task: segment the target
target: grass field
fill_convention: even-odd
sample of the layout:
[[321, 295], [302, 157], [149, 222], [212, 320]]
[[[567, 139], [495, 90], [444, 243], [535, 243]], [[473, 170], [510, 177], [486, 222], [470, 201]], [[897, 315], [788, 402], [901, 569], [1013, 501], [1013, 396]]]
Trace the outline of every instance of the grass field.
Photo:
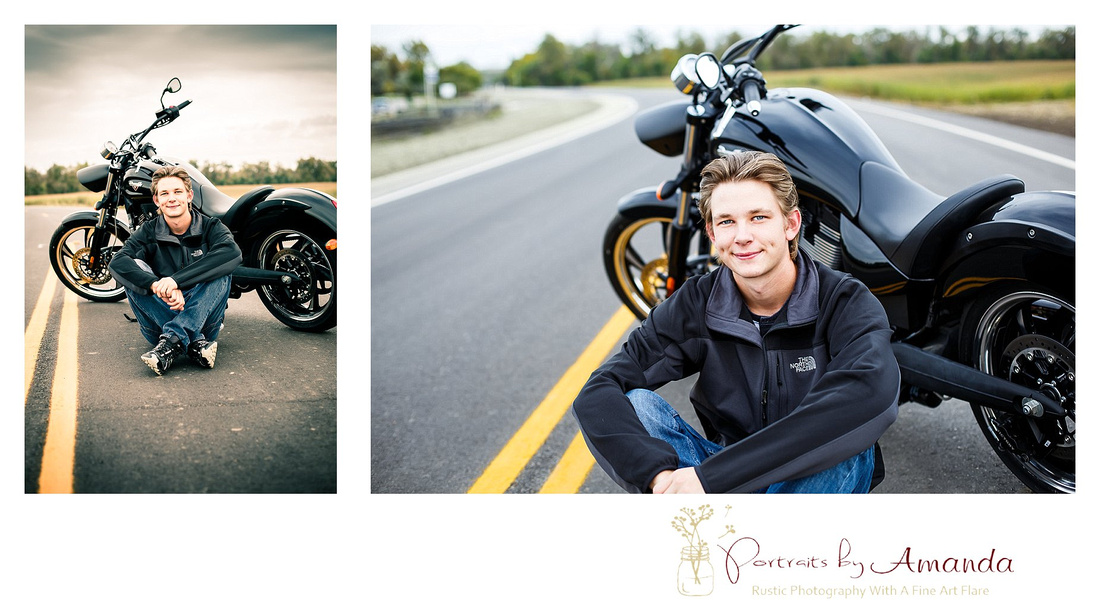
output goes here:
[[897, 65], [773, 72], [767, 75], [771, 87], [807, 86], [838, 93], [921, 103], [952, 104], [976, 104], [1006, 102], [1025, 102], [1041, 100], [1065, 100], [1075, 98], [1075, 61], [1031, 61]]
[[[85, 192], [74, 193], [25, 196], [25, 205], [92, 206], [102, 197], [102, 193]], [[337, 198], [337, 182], [325, 182], [323, 183], [303, 183], [272, 185], [276, 188], [295, 186], [311, 188], [328, 194]], [[219, 188], [224, 194], [234, 197], [238, 197], [260, 185], [229, 185]]]
[[[1075, 60], [1056, 61], [972, 62], [925, 64], [908, 64], [826, 68], [806, 70], [775, 70], [764, 72], [768, 87], [814, 87], [837, 94], [858, 95], [882, 99], [926, 103], [953, 104], [1073, 99], [1075, 95]], [[669, 79], [661, 77], [606, 83], [612, 85], [671, 87]]]

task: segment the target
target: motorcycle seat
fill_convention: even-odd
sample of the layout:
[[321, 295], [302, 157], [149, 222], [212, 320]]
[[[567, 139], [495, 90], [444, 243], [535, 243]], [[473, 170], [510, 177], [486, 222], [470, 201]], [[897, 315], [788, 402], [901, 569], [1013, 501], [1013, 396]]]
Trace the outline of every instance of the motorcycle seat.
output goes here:
[[202, 212], [208, 216], [219, 218], [225, 214], [236, 200], [209, 185], [199, 183], [194, 185], [194, 203]]
[[207, 215], [221, 219], [227, 226], [231, 226], [232, 217], [238, 209], [248, 209], [255, 203], [263, 199], [274, 190], [272, 186], [260, 186], [235, 199], [208, 185], [200, 185], [195, 192], [195, 201], [200, 202], [200, 191], [202, 197], [200, 205], [200, 210]]
[[958, 236], [982, 210], [1024, 191], [1023, 181], [1008, 174], [985, 179], [957, 192], [945, 199], [919, 185], [897, 170], [875, 163], [866, 163], [861, 172], [861, 200], [858, 216], [860, 226], [901, 273], [911, 279], [932, 278]]

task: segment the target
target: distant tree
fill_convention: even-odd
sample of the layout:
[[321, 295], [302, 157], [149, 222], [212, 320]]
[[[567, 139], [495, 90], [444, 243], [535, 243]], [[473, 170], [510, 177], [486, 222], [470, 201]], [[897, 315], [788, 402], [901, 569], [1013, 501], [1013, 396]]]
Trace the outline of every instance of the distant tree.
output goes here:
[[336, 162], [319, 160], [313, 157], [303, 159], [298, 159], [295, 180], [297, 182], [337, 182]]
[[54, 164], [47, 171], [44, 178], [44, 183], [45, 193], [65, 193], [78, 192], [84, 188], [76, 177], [76, 172], [79, 168], [85, 166], [71, 167], [66, 167]]
[[377, 96], [398, 93], [399, 81], [402, 70], [402, 63], [396, 55], [389, 52], [384, 46], [371, 45], [371, 96]]
[[1034, 46], [1031, 58], [1036, 59], [1075, 59], [1075, 27], [1069, 27], [1062, 30], [1045, 30]]
[[615, 79], [619, 77], [615, 69], [623, 57], [620, 48], [616, 45], [602, 44], [596, 41], [592, 41], [582, 46], [574, 51], [574, 63], [577, 71], [581, 74], [586, 82], [592, 82]]
[[675, 48], [676, 54], [681, 55], [692, 53], [698, 54], [709, 50], [703, 37], [697, 32], [689, 32], [689, 33], [677, 32], [677, 38]]
[[33, 195], [37, 195], [46, 194], [44, 178], [41, 173], [34, 169], [25, 166], [25, 181], [24, 183], [26, 196]]
[[430, 52], [428, 46], [420, 40], [406, 42], [403, 48], [406, 56], [406, 60], [403, 69], [403, 93], [410, 98], [415, 94], [422, 94], [424, 90], [424, 71], [427, 60], [430, 56]]
[[223, 184], [230, 184], [233, 174], [233, 169], [230, 164], [223, 162], [208, 162], [200, 165], [197, 161], [191, 159], [190, 164], [199, 169], [204, 176], [216, 185]]
[[465, 95], [478, 90], [482, 85], [482, 76], [480, 72], [472, 66], [465, 62], [446, 67], [440, 69], [439, 82], [450, 82], [454, 84], [459, 95]]

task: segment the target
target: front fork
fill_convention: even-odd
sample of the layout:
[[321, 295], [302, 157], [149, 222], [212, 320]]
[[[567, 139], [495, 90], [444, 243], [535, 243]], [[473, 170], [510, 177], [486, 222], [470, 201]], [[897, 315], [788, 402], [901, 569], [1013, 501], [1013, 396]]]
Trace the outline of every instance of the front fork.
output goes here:
[[709, 158], [709, 136], [718, 113], [710, 104], [689, 106], [686, 114], [687, 120], [684, 159], [681, 166], [679, 193], [675, 217], [669, 229], [668, 244], [668, 277], [666, 283], [667, 294], [670, 295], [681, 286], [689, 274], [690, 241], [694, 230], [691, 223], [691, 208], [695, 204], [693, 194], [699, 190], [700, 180], [700, 172]]
[[117, 213], [118, 199], [115, 193], [115, 176], [113, 172], [108, 175], [108, 181], [103, 198], [95, 205], [99, 211], [99, 216], [90, 240], [87, 244], [89, 250], [88, 257], [88, 269], [93, 276], [98, 275], [109, 263], [108, 257], [102, 256], [105, 247], [110, 241], [112, 234], [107, 228], [108, 224], [114, 221]]

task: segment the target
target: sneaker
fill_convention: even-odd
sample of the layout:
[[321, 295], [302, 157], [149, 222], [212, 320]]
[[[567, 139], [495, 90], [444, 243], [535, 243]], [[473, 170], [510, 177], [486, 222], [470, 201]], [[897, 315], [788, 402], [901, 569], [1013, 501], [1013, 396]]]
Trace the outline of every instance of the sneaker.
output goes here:
[[184, 348], [177, 337], [171, 335], [166, 337], [161, 337], [156, 347], [141, 356], [141, 360], [153, 370], [157, 375], [161, 375], [170, 368], [176, 358], [184, 352]]
[[193, 362], [202, 367], [210, 369], [213, 368], [217, 350], [217, 342], [200, 339], [190, 343], [187, 349], [187, 355]]

